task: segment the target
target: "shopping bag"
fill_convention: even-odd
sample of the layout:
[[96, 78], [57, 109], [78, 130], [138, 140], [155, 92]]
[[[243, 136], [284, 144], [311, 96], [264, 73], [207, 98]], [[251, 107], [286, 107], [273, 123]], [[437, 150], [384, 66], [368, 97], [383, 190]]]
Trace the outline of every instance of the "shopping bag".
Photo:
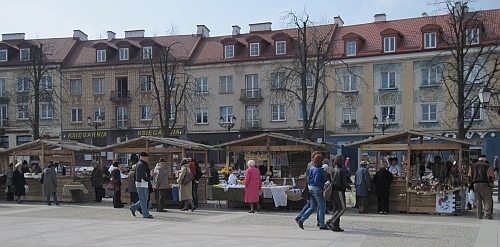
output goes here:
[[470, 190], [468, 194], [468, 200], [470, 204], [474, 205], [475, 203], [475, 194], [473, 190]]
[[25, 193], [27, 194], [29, 192], [29, 188], [28, 185], [23, 186], [25, 187]]
[[356, 204], [356, 194], [352, 188], [349, 194], [349, 200], [350, 206], [354, 208]]

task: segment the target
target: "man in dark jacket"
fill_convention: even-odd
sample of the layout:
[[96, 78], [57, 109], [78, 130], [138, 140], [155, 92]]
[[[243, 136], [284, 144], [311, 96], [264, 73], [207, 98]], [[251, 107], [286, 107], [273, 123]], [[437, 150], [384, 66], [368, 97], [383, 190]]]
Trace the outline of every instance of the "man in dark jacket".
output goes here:
[[492, 193], [494, 186], [494, 175], [493, 170], [486, 162], [486, 155], [480, 155], [479, 160], [470, 167], [468, 175], [469, 177], [469, 188], [475, 192], [475, 200], [477, 208], [476, 214], [478, 219], [482, 219], [482, 209], [484, 203], [485, 211], [485, 217], [489, 219], [493, 219], [492, 214]]
[[93, 170], [91, 176], [91, 183], [93, 188], [94, 186], [95, 190], [95, 202], [102, 202], [102, 198], [104, 197], [105, 192], [102, 185], [103, 185], [103, 174], [102, 170], [99, 166], [98, 162], [96, 161], [92, 161]]
[[196, 160], [192, 159], [192, 161], [195, 167], [194, 179], [192, 182], [193, 187], [192, 185], [193, 202], [195, 207], [198, 208], [198, 187], [199, 181], [203, 174], [202, 173], [201, 168]]
[[344, 167], [344, 156], [340, 155], [335, 156], [334, 163], [334, 167], [332, 173], [332, 198], [333, 208], [332, 217], [325, 223], [332, 231], [337, 232], [341, 232], [345, 231], [340, 227], [340, 218], [344, 213], [346, 209], [346, 204], [345, 191], [351, 188], [347, 181], [346, 173]]
[[135, 213], [140, 207], [142, 211], [143, 218], [153, 218], [153, 216], [149, 214], [147, 202], [148, 198], [149, 190], [148, 184], [149, 185], [151, 179], [150, 168], [149, 170], [148, 159], [149, 155], [145, 152], [140, 153], [140, 161], [136, 165], [135, 181], [138, 194], [139, 198], [139, 201], [131, 206], [130, 211], [135, 218]]
[[392, 182], [393, 178], [393, 176], [385, 167], [381, 167], [379, 171], [378, 170], [374, 177], [373, 181], [375, 185], [376, 194], [377, 198], [377, 211], [381, 214], [387, 214], [389, 211], [389, 202], [390, 186]]

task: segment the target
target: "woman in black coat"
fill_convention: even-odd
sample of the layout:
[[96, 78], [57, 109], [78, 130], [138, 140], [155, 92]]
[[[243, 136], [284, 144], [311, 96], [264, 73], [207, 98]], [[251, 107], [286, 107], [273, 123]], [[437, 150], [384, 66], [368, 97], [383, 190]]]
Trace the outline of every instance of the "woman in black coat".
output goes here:
[[387, 214], [389, 211], [389, 202], [390, 186], [392, 182], [393, 178], [393, 175], [387, 169], [382, 167], [375, 175], [373, 179], [375, 186], [376, 193], [377, 199], [377, 211], [381, 214]]
[[21, 203], [21, 197], [26, 195], [25, 189], [26, 181], [24, 175], [21, 170], [22, 169], [22, 165], [23, 164], [20, 163], [16, 164], [15, 169], [12, 176], [13, 191], [15, 198], [16, 203]]
[[[114, 161], [113, 164], [114, 169], [110, 174], [111, 180], [117, 182], [119, 187], [121, 188], [121, 183], [122, 185], [121, 178], [121, 173], [119, 167], [119, 163], [118, 161]], [[114, 191], [113, 198], [113, 207], [116, 208], [122, 208], [124, 207], [121, 201], [121, 190], [117, 190], [119, 191]]]

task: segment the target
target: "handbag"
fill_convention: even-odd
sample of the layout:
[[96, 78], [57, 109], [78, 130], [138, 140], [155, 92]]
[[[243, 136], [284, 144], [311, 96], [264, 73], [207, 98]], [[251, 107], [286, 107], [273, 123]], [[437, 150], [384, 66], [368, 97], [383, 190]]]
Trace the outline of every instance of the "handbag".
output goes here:
[[303, 190], [301, 195], [302, 199], [307, 200], [309, 200], [310, 194], [309, 196], [309, 191], [308, 186], [307, 184], [304, 190]]
[[182, 180], [182, 184], [185, 185], [189, 184], [194, 178], [194, 177], [190, 172], [186, 172], [186, 173], [183, 179]]
[[107, 190], [115, 192], [120, 191], [120, 187], [116, 181], [111, 181], [108, 186], [107, 189]]
[[350, 206], [354, 208], [356, 204], [356, 195], [353, 189], [352, 188], [349, 194], [349, 200]]

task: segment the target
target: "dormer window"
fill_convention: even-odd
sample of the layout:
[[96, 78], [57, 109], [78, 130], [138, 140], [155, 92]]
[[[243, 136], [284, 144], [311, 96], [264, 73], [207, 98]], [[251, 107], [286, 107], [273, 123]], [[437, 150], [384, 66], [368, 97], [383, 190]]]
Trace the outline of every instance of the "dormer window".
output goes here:
[[227, 45], [225, 46], [224, 47], [224, 57], [227, 58], [233, 58], [234, 56], [234, 45]]
[[354, 41], [349, 41], [351, 42], [346, 42], [346, 55], [349, 56], [355, 56], [356, 54], [356, 42]]
[[22, 61], [26, 61], [30, 59], [30, 49], [28, 48], [23, 48], [25, 49], [20, 49], [20, 60]]
[[387, 37], [385, 38], [384, 39], [384, 52], [395, 52], [395, 37]]
[[477, 28], [472, 28], [474, 29], [470, 29], [466, 30], [467, 39], [467, 43], [468, 45], [472, 45], [479, 44], [479, 29]]
[[119, 51], [119, 59], [120, 61], [125, 60], [129, 60], [129, 48], [120, 48]]
[[436, 37], [437, 37], [435, 32], [431, 32], [433, 33], [424, 33], [424, 47], [425, 49], [436, 48]]
[[8, 60], [8, 55], [7, 50], [0, 50], [0, 62], [4, 62]]
[[147, 47], [143, 47], [143, 59], [151, 59], [152, 57], [152, 46], [145, 46]]
[[276, 44], [276, 55], [282, 55], [286, 54], [286, 41], [277, 41]]
[[106, 60], [106, 50], [97, 50], [97, 62], [105, 62]]
[[251, 43], [250, 46], [250, 56], [259, 56], [259, 43]]

